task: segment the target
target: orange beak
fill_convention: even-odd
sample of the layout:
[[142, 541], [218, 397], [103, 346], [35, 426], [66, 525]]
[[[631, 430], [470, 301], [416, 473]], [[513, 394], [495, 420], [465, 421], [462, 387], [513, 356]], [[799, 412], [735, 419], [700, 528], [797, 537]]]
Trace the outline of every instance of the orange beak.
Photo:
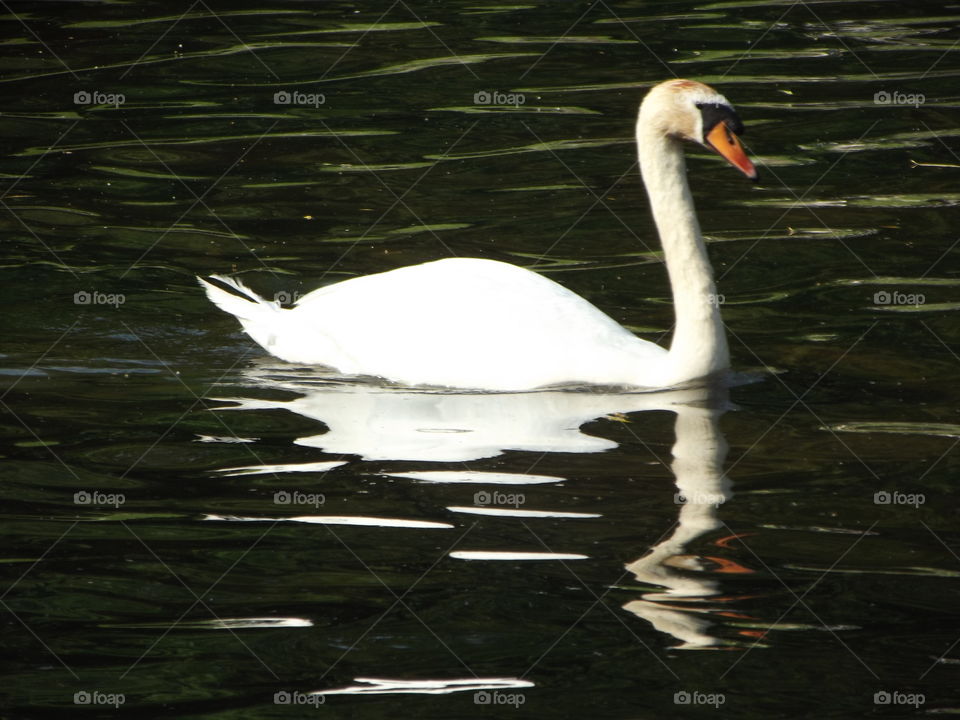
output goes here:
[[717, 123], [707, 136], [706, 144], [722, 156], [732, 165], [741, 171], [750, 179], [756, 181], [758, 174], [753, 164], [744, 151], [736, 135], [727, 127], [726, 123], [721, 121]]

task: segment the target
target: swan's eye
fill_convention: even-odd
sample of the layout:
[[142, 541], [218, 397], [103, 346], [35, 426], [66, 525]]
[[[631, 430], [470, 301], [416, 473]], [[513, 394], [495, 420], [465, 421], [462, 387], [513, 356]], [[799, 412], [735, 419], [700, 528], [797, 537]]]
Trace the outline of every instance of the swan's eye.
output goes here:
[[736, 113], [729, 105], [718, 103], [701, 103], [696, 105], [701, 115], [701, 125], [705, 138], [721, 124], [725, 127], [728, 141], [732, 141], [730, 133], [738, 135], [743, 133], [743, 125]]

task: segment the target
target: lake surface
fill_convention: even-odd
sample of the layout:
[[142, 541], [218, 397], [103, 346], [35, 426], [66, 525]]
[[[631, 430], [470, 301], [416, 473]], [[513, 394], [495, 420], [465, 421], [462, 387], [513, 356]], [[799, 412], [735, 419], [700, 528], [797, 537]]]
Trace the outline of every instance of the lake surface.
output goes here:
[[[959, 4], [935, 2], [770, 2], [270, 4], [16, 3], [4, 6], [0, 131], [3, 137], [0, 283], [6, 300], [2, 352], [3, 717], [263, 718], [268, 717], [894, 717], [960, 712], [960, 537], [958, 521], [960, 320]], [[709, 82], [737, 105], [762, 182], [753, 185], [704, 149], [688, 149], [690, 179], [718, 281], [738, 382], [732, 387], [634, 395], [599, 389], [498, 395], [414, 391], [308, 371], [271, 360], [203, 296], [195, 275], [232, 272], [265, 296], [285, 301], [334, 281], [451, 255], [496, 258], [533, 268], [575, 290], [646, 339], [667, 342], [673, 321], [669, 289], [633, 152], [635, 110], [649, 85], [675, 75]]]

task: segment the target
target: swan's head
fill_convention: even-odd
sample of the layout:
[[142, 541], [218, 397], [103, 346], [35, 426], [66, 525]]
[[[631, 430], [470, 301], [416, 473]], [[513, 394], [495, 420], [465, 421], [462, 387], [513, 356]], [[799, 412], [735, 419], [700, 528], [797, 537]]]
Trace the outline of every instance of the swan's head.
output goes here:
[[674, 79], [659, 84], [650, 90], [642, 103], [638, 120], [638, 134], [652, 132], [668, 137], [696, 142], [716, 152], [752, 180], [757, 180], [757, 171], [740, 144], [738, 137], [744, 130], [743, 125], [734, 109], [725, 97], [706, 85], [695, 81], [680, 79]]

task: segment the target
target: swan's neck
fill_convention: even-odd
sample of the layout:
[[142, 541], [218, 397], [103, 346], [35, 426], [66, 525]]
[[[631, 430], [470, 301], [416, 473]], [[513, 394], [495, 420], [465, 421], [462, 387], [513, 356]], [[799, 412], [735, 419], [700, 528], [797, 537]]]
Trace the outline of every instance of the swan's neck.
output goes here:
[[719, 303], [712, 270], [701, 233], [687, 179], [685, 162], [681, 142], [649, 128], [650, 124], [640, 121], [637, 128], [640, 167], [663, 249], [673, 295], [676, 322], [668, 359], [670, 382], [680, 382], [705, 376], [729, 366], [728, 346], [719, 310]]

